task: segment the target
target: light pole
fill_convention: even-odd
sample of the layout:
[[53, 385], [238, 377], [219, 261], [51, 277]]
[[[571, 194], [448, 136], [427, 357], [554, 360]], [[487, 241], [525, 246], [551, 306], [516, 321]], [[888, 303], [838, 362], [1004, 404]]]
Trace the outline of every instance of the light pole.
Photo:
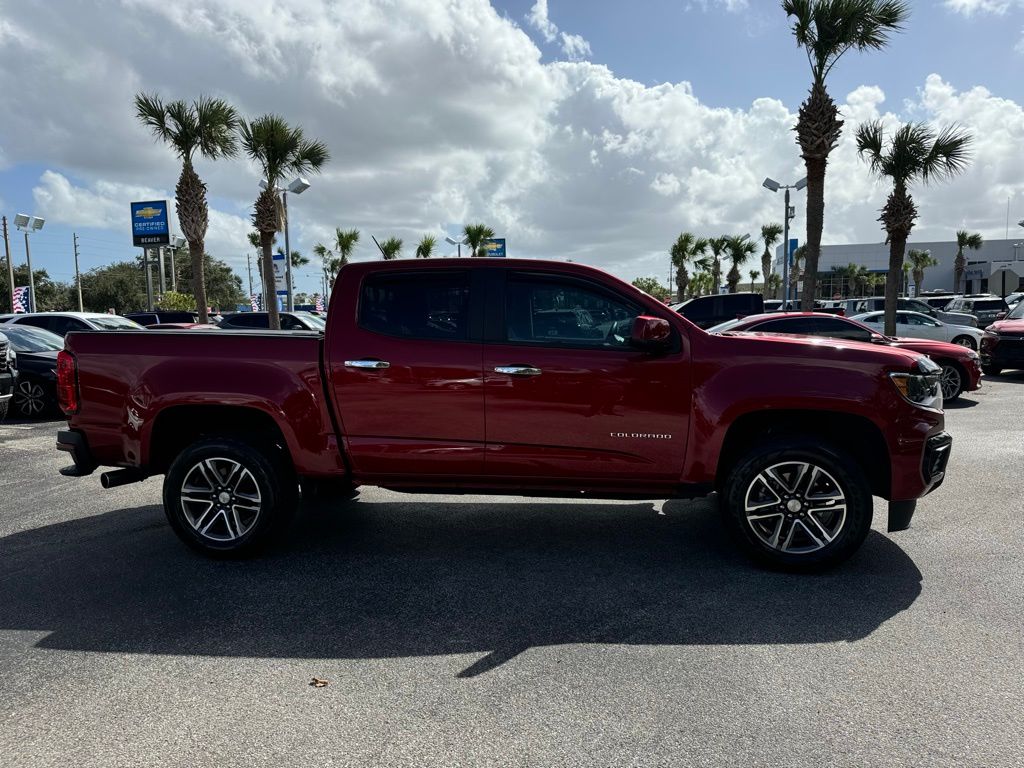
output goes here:
[[795, 216], [795, 209], [791, 214], [790, 197], [790, 189], [803, 190], [807, 185], [807, 177], [802, 178], [793, 185], [785, 185], [766, 177], [761, 185], [775, 193], [780, 189], [785, 189], [784, 204], [784, 234], [783, 249], [784, 253], [783, 266], [783, 297], [782, 311], [787, 311], [789, 298], [789, 268], [791, 256], [789, 249], [789, 220]]
[[450, 236], [446, 236], [445, 240], [448, 244], [457, 245], [458, 247], [458, 256], [461, 257], [461, 245], [468, 244], [468, 238], [455, 239]]
[[[285, 260], [287, 291], [286, 311], [294, 311], [292, 274], [287, 197], [288, 192], [298, 195], [309, 189], [311, 185], [309, 181], [302, 177], [297, 177], [285, 188], [275, 187], [274, 192], [281, 194], [285, 231]], [[260, 189], [266, 189], [267, 185], [266, 179], [259, 182]]]
[[43, 218], [21, 214], [16, 214], [15, 219], [15, 224], [18, 229], [24, 232], [26, 255], [29, 277], [29, 283], [30, 305], [32, 313], [37, 311], [36, 299], [34, 287], [34, 277], [31, 262], [29, 243], [29, 234], [41, 230], [45, 222]]
[[177, 292], [175, 261], [175, 254], [177, 250], [184, 246], [186, 242], [184, 238], [175, 234], [170, 236], [170, 244], [166, 247], [170, 254], [170, 266], [171, 290]]

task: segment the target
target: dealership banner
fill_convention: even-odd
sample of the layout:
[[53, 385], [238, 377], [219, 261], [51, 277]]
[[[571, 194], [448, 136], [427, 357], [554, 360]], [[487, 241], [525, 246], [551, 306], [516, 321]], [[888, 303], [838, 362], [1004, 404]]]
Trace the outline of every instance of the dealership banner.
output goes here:
[[483, 240], [482, 246], [486, 251], [488, 257], [506, 257], [506, 238], [492, 238]]
[[145, 201], [130, 203], [132, 225], [133, 245], [137, 247], [152, 247], [169, 245], [169, 225], [167, 201]]

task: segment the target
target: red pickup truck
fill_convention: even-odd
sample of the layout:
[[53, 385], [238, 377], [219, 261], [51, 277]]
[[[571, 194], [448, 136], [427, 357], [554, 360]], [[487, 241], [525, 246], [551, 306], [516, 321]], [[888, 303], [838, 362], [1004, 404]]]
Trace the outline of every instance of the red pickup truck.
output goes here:
[[349, 496], [362, 484], [409, 492], [478, 493], [609, 498], [692, 498], [718, 491], [726, 523], [747, 553], [770, 565], [807, 570], [833, 565], [856, 551], [870, 530], [874, 495], [889, 500], [889, 531], [907, 528], [917, 499], [942, 483], [952, 441], [944, 431], [939, 367], [918, 353], [843, 340], [709, 335], [646, 294], [596, 269], [570, 263], [505, 259], [435, 259], [352, 264], [338, 276], [325, 332], [199, 334], [177, 331], [69, 333], [58, 366], [59, 395], [70, 428], [59, 433], [57, 447], [73, 456], [65, 475], [89, 475], [100, 465], [120, 468], [101, 475], [104, 488], [164, 475], [163, 499], [170, 525], [187, 544], [211, 556], [249, 553], [274, 538], [306, 492], [332, 486]]

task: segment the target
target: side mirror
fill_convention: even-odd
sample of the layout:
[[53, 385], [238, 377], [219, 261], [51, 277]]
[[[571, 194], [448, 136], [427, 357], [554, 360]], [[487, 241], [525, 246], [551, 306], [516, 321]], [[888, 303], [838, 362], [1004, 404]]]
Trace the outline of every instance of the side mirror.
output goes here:
[[666, 319], [642, 315], [634, 318], [631, 332], [630, 341], [632, 346], [645, 351], [656, 351], [668, 347], [671, 339], [671, 326]]
[[871, 342], [877, 344], [884, 344], [888, 343], [888, 339], [884, 335], [876, 333], [872, 333], [871, 338]]
[[1005, 319], [1007, 312], [1003, 311], [997, 313], [996, 318], [995, 318], [997, 321]]

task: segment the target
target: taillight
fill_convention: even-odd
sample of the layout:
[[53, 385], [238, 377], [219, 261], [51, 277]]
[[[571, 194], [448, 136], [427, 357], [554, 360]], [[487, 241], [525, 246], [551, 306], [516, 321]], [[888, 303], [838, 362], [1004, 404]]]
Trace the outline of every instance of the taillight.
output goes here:
[[57, 363], [57, 387], [58, 399], [61, 410], [67, 415], [72, 415], [79, 411], [77, 364], [74, 355], [62, 349], [58, 354]]

